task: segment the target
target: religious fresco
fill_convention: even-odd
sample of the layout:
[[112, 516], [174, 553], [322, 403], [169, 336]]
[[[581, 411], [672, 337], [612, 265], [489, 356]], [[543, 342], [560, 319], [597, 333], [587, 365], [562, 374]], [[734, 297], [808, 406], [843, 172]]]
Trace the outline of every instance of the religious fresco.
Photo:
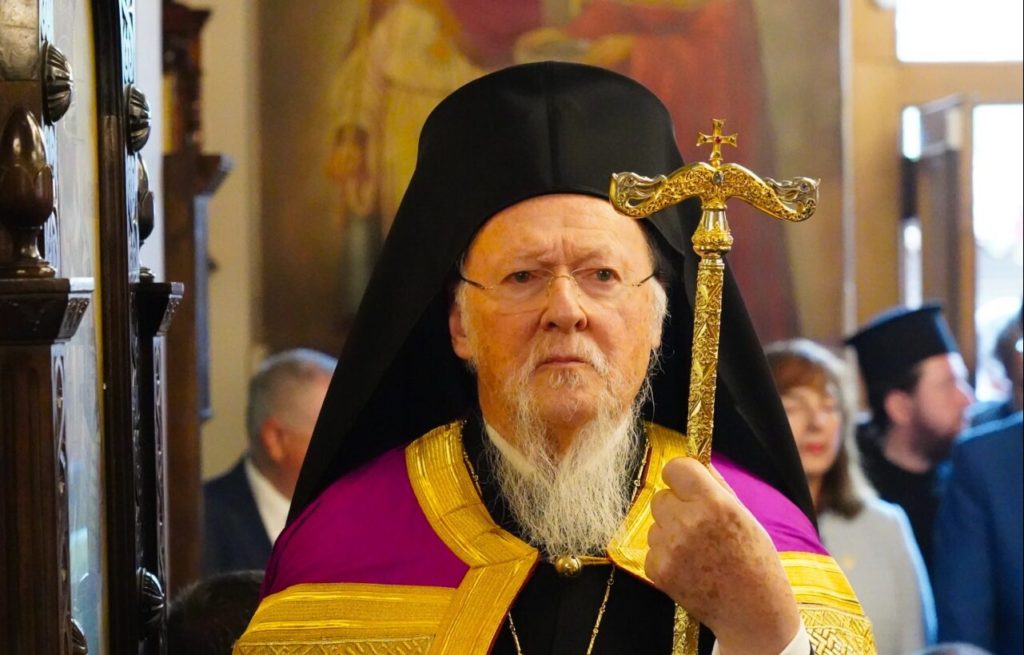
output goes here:
[[[265, 1], [261, 6], [262, 41], [268, 44], [262, 64], [268, 106], [281, 109], [263, 123], [264, 188], [263, 213], [265, 338], [272, 349], [302, 343], [338, 350], [330, 335], [342, 334], [356, 309], [374, 262], [414, 168], [419, 129], [434, 106], [452, 90], [483, 74], [511, 64], [552, 59], [593, 64], [621, 72], [650, 87], [665, 103], [674, 117], [678, 143], [686, 161], [708, 157], [695, 146], [697, 131], [710, 132], [712, 118], [725, 118], [727, 133], [739, 133], [739, 149], [730, 149], [722, 155], [767, 176], [823, 175], [819, 172], [778, 170], [773, 116], [786, 114], [782, 107], [771, 107], [771, 76], [766, 73], [764, 39], [777, 43], [774, 32], [794, 30], [793, 15], [772, 15], [774, 3], [754, 0], [519, 0], [496, 3], [489, 0], [367, 0], [328, 4], [314, 8], [316, 25], [304, 24], [302, 36], [285, 27], [307, 13]], [[730, 258], [759, 331], [765, 340], [794, 334], [797, 324], [783, 227], [740, 203], [729, 212], [736, 243]], [[303, 52], [321, 66], [300, 75], [284, 72], [277, 54]], [[328, 280], [298, 282], [288, 271], [295, 266], [296, 252], [317, 260], [316, 268]], [[332, 313], [322, 327], [287, 325], [287, 317], [328, 309]], [[838, 50], [838, 4], [824, 3], [834, 15], [834, 30], [817, 28], [817, 39], [835, 39], [828, 47]], [[287, 107], [304, 99], [311, 119], [297, 126], [281, 120], [295, 112]], [[785, 41], [786, 50], [818, 47], [801, 36]], [[316, 230], [315, 243], [297, 233], [301, 226]], [[280, 175], [291, 175], [295, 183], [279, 185]], [[308, 288], [306, 304], [293, 294]], [[648, 176], [669, 171], [637, 171]], [[282, 305], [291, 305], [294, 311], [281, 313]], [[838, 126], [834, 154], [838, 163]], [[812, 11], [804, 19], [814, 23]]]

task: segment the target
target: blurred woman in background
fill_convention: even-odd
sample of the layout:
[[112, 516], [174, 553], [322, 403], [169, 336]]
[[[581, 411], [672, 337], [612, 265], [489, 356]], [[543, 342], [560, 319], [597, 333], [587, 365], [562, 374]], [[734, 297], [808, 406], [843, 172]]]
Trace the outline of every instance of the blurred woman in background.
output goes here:
[[821, 539], [845, 573], [873, 625], [879, 655], [901, 655], [913, 652], [933, 642], [935, 631], [934, 601], [923, 562], [903, 509], [877, 498], [859, 469], [853, 438], [856, 415], [853, 383], [844, 362], [823, 347], [804, 338], [768, 345], [766, 355], [791, 426], [817, 513]]

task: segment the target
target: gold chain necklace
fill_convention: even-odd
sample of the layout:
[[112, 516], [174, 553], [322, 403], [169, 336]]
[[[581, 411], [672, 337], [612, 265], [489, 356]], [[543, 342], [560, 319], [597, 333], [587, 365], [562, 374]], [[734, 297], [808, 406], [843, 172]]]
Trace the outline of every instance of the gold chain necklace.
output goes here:
[[[600, 627], [605, 611], [610, 592], [614, 582], [615, 566], [612, 564], [601, 603], [599, 607], [594, 625], [592, 629], [590, 639], [586, 651], [586, 655], [591, 655]], [[510, 610], [507, 615], [507, 620], [513, 640], [517, 655], [524, 655]]]
[[[557, 572], [564, 577], [574, 577], [581, 571], [583, 566], [590, 564], [610, 563], [611, 567], [602, 600], [600, 604], [585, 655], [591, 655], [605, 612], [611, 589], [614, 583], [615, 565], [606, 557], [593, 557], [570, 555], [565, 555], [550, 558], [551, 563], [555, 566]], [[649, 456], [650, 445], [648, 441], [645, 448], [644, 456], [635, 479], [632, 484], [633, 488], [630, 504], [634, 501], [642, 483], [642, 477], [646, 462]], [[479, 477], [469, 458], [464, 446], [462, 452], [463, 459], [477, 492], [482, 500], [483, 495]], [[507, 621], [517, 655], [524, 655], [510, 608], [507, 614]]]

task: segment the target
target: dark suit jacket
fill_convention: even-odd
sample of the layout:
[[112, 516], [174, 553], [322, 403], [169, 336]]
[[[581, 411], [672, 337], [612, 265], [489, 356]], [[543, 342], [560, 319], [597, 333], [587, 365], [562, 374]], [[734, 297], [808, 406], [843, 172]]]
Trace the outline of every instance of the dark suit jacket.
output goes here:
[[976, 403], [970, 410], [970, 420], [972, 428], [978, 428], [993, 421], [1002, 421], [1014, 414], [1013, 399], [1010, 398], [1003, 401], [989, 401]]
[[962, 641], [972, 643], [1000, 655], [1020, 655], [1024, 650], [1022, 639], [1024, 620], [1024, 589], [1022, 569], [1022, 514], [1024, 507], [1021, 472], [1024, 467], [1024, 433], [1019, 412], [1009, 418], [969, 433], [954, 447], [950, 477], [946, 484], [936, 523], [934, 551], [936, 570], [933, 582], [939, 625], [940, 641]]
[[272, 545], [268, 537], [245, 473], [243, 458], [228, 473], [203, 484], [204, 509], [203, 571], [205, 576], [227, 571], [256, 569], [263, 570], [269, 557]]

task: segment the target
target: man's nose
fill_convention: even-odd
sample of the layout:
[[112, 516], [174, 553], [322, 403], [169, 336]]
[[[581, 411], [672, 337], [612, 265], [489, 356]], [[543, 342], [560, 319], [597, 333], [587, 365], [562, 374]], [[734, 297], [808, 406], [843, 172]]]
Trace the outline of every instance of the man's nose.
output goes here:
[[543, 319], [547, 327], [564, 331], [584, 329], [588, 323], [588, 316], [582, 305], [582, 296], [575, 279], [568, 275], [557, 275], [550, 278], [547, 293], [547, 301], [545, 307]]

